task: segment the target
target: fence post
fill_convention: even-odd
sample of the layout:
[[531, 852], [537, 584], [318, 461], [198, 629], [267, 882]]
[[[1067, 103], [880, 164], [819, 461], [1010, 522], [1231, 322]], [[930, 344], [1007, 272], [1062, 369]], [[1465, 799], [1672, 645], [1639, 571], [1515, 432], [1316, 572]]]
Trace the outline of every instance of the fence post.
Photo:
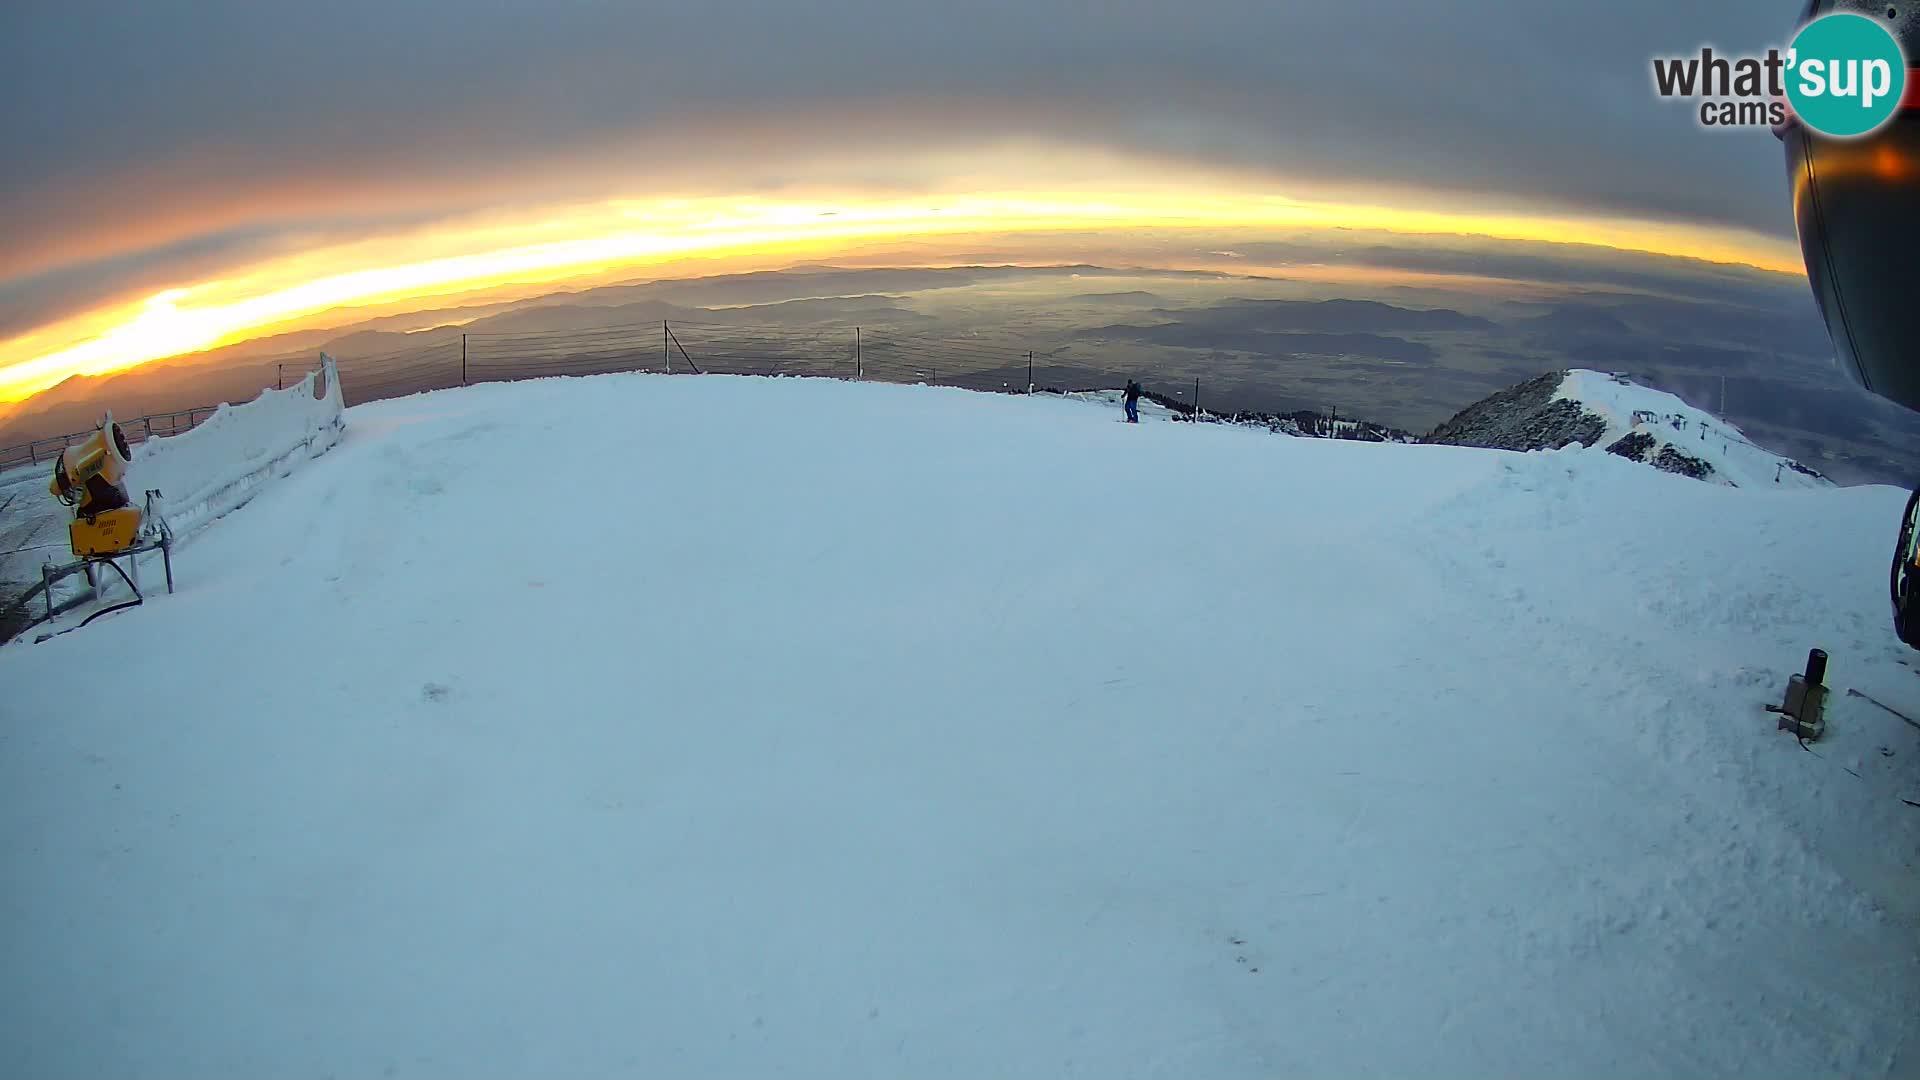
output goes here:
[[1194, 417], [1197, 421], [1200, 416], [1200, 382], [1197, 376], [1194, 383], [1194, 394], [1193, 401]]
[[665, 373], [671, 374], [669, 343], [669, 336], [668, 319], [662, 318], [662, 344], [663, 364]]
[[37, 464], [37, 454], [35, 442], [30, 441], [28, 445], [30, 464]]
[[283, 375], [283, 367], [285, 366], [281, 363], [276, 363], [276, 390], [284, 390]]
[[1034, 384], [1032, 371], [1034, 354], [1031, 349], [1027, 353], [1027, 392], [1030, 396], [1034, 390]]
[[468, 385], [467, 358], [467, 334], [463, 333], [461, 337], [461, 385], [464, 386]]
[[143, 422], [145, 426], [146, 436], [148, 440], [153, 439], [151, 419], [151, 415], [143, 418]]
[[861, 348], [860, 327], [855, 326], [855, 355], [856, 365], [855, 380], [860, 381], [862, 377], [863, 371]]

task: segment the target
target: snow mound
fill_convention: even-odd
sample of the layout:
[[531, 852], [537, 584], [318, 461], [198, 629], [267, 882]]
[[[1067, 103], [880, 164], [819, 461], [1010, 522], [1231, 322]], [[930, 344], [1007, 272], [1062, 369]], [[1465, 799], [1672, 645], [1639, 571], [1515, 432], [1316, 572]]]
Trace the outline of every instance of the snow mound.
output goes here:
[[[1889, 1075], [1920, 1066], [1917, 852], [1920, 734], [1848, 689], [1920, 716], [1920, 686], [1887, 625], [1883, 559], [1905, 496], [1892, 488], [1750, 491], [1681, 482], [1596, 450], [1533, 454], [1286, 438], [1224, 425], [1114, 423], [1118, 410], [1058, 399], [816, 380], [627, 375], [480, 386], [358, 406], [338, 447], [209, 527], [176, 563], [180, 592], [43, 643], [0, 647], [7, 902], [0, 943], [0, 1073], [37, 1076], [1058, 1075]], [[1762, 711], [1813, 644], [1832, 652], [1833, 728], [1809, 754]], [[75, 673], [91, 670], [121, 696], [76, 695]]]

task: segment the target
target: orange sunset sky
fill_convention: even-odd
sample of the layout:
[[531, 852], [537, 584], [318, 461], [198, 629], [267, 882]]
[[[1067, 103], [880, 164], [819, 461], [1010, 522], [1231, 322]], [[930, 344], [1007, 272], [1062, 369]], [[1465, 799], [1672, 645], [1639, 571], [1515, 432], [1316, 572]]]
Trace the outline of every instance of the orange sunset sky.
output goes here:
[[[1327, 56], [1371, 40], [1357, 21], [1302, 7], [1227, 5], [1194, 34], [1212, 53], [1184, 53], [1182, 32], [1116, 15], [1093, 26], [1030, 8], [1028, 36], [990, 52], [968, 20], [932, 9], [889, 24], [864, 5], [825, 8], [807, 20], [780, 6], [742, 5], [753, 20], [679, 11], [667, 20], [685, 50], [654, 50], [665, 24], [592, 6], [561, 5], [537, 25], [451, 20], [452, 6], [395, 12], [356, 3], [265, 20], [246, 5], [213, 4], [190, 11], [125, 11], [93, 20], [47, 8], [7, 13], [0, 90], [13, 90], [4, 134], [19, 166], [0, 188], [0, 402], [18, 401], [74, 375], [95, 375], [289, 329], [348, 321], [352, 308], [438, 305], [478, 290], [623, 274], [671, 277], [692, 265], [776, 268], [887, 240], [913, 239], [932, 261], [983, 236], [1097, 231], [1123, 238], [1186, 228], [1227, 235], [1338, 228], [1587, 245], [1800, 273], [1777, 173], [1770, 138], [1707, 137], [1645, 94], [1644, 40], [1582, 11], [1549, 18], [1516, 7], [1516, 30], [1583, 45], [1560, 66], [1592, 77], [1561, 88], [1579, 124], [1507, 87], [1466, 86], [1423, 68], [1435, 39], [1489, 49], [1436, 13], [1410, 8], [1376, 79], [1348, 86]], [[825, 72], [799, 62], [838, 41], [852, 51]], [[1416, 115], [1408, 98], [1445, 85]]]

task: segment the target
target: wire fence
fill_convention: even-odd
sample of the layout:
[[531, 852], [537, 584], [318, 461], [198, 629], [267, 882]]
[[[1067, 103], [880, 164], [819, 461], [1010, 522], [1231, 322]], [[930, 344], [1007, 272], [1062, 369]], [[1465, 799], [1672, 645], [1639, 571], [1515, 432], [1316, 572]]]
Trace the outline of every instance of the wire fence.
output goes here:
[[[140, 443], [150, 438], [171, 436], [189, 430], [212, 414], [217, 406], [199, 406], [174, 412], [151, 414], [126, 420], [116, 419], [130, 443]], [[83, 440], [93, 432], [89, 430], [57, 436], [0, 449], [0, 470], [51, 461], [67, 447]]]
[[[1309, 434], [1370, 438], [1389, 429], [1329, 423], [1314, 413], [1270, 414], [1233, 411], [1230, 388], [1217, 403], [1204, 399], [1200, 378], [1108, 366], [1079, 358], [1071, 345], [1037, 350], [1004, 333], [942, 338], [897, 327], [801, 327], [662, 320], [650, 323], [514, 332], [431, 331], [432, 340], [379, 354], [334, 356], [347, 406], [458, 386], [546, 377], [638, 372], [827, 378], [952, 387], [995, 393], [1076, 392], [1119, 389], [1130, 379], [1141, 383], [1146, 396], [1182, 418], [1249, 419]], [[120, 421], [131, 442], [181, 433], [212, 415], [216, 406], [208, 405]], [[86, 430], [0, 449], [0, 469], [43, 463], [91, 433]], [[312, 353], [299, 353], [250, 363], [238, 376], [252, 373], [279, 386], [312, 366]]]
[[891, 328], [778, 326], [663, 320], [644, 324], [523, 332], [469, 332], [412, 348], [371, 356], [335, 356], [348, 405], [457, 386], [545, 377], [634, 372], [824, 378], [944, 386], [1003, 393], [1116, 389], [1135, 378], [1155, 398], [1188, 415], [1194, 412], [1201, 388], [1199, 380], [1126, 371], [1065, 358], [1066, 348], [1035, 349], [1009, 337], [938, 337]]

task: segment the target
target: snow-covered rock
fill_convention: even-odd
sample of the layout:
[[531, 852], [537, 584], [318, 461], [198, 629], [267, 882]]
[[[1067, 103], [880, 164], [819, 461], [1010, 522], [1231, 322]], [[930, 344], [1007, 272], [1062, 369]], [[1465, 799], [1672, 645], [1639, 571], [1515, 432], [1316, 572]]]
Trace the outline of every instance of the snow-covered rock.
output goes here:
[[1495, 394], [1461, 411], [1426, 437], [1425, 442], [1524, 451], [1555, 449], [1572, 444], [1603, 447], [1613, 454], [1666, 471], [1727, 486], [1796, 488], [1829, 487], [1832, 483], [1813, 470], [1755, 444], [1735, 426], [1672, 395], [1634, 383], [1624, 375], [1577, 369], [1546, 374]]

